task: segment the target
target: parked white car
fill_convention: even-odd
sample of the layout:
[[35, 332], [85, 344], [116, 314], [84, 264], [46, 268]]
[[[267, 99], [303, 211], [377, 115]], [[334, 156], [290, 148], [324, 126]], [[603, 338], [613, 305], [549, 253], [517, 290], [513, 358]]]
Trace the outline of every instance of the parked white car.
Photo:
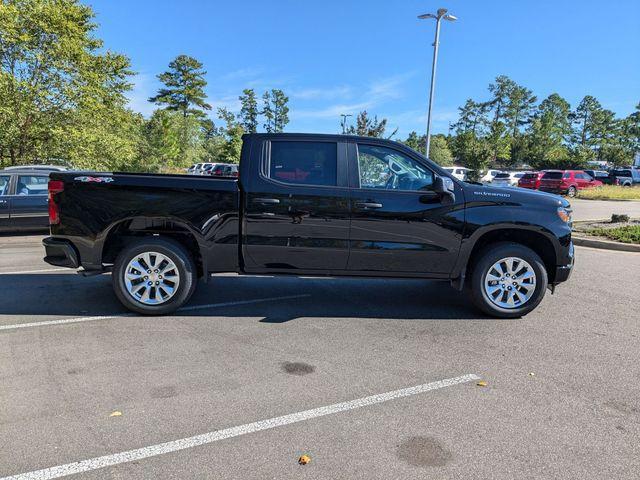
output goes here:
[[468, 180], [467, 179], [467, 174], [472, 170], [465, 167], [453, 166], [451, 167], [443, 167], [446, 171], [450, 172], [453, 176], [462, 181]]
[[520, 172], [513, 171], [509, 172], [498, 172], [490, 183], [493, 186], [504, 187], [508, 187], [517, 186], [519, 179], [523, 177], [526, 172]]
[[498, 173], [502, 173], [501, 172], [500, 170], [490, 169], [480, 178], [480, 182], [485, 183], [490, 183]]

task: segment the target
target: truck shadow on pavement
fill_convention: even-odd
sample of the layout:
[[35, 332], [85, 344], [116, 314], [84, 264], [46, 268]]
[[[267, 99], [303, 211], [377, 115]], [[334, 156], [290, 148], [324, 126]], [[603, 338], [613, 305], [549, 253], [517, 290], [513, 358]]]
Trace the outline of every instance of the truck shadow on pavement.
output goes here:
[[[209, 308], [173, 312], [172, 317], [257, 317], [259, 322], [269, 324], [283, 323], [303, 317], [332, 318], [370, 318], [446, 320], [490, 319], [473, 308], [466, 293], [454, 290], [448, 283], [422, 280], [349, 278], [332, 278], [241, 276], [214, 276], [209, 283], [200, 282], [194, 295], [186, 306], [213, 305]], [[34, 274], [0, 274], [0, 315], [25, 316], [87, 316], [120, 315], [127, 312], [117, 300], [112, 290], [110, 274], [85, 278], [72, 273]]]

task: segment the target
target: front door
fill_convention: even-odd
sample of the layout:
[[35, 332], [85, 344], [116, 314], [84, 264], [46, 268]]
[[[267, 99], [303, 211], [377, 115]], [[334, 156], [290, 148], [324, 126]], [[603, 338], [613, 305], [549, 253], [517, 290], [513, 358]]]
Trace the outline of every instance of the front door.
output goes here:
[[370, 272], [409, 275], [432, 274], [445, 276], [451, 272], [458, 255], [464, 222], [464, 202], [462, 190], [457, 185], [453, 202], [449, 197], [443, 198], [432, 189], [435, 175], [428, 163], [409, 153], [373, 143], [350, 144], [349, 150], [351, 181], [352, 217], [350, 239], [351, 250], [348, 265], [349, 270], [360, 273]]
[[246, 272], [290, 272], [319, 271], [328, 272], [346, 269], [349, 250], [349, 193], [346, 170], [346, 144], [334, 141], [294, 139], [266, 140], [252, 147], [251, 172], [261, 172], [253, 178], [244, 199], [243, 251]]
[[16, 184], [15, 193], [12, 197], [11, 213], [12, 227], [17, 228], [46, 228], [48, 225], [48, 197], [47, 193], [48, 175], [39, 175], [28, 174], [24, 175], [18, 175]]

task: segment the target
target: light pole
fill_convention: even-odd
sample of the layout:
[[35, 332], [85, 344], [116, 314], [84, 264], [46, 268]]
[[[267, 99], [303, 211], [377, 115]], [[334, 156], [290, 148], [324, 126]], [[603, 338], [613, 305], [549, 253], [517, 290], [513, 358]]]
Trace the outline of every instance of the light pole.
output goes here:
[[453, 15], [447, 14], [448, 10], [444, 8], [439, 8], [436, 14], [427, 13], [418, 16], [419, 19], [428, 19], [432, 18], [436, 20], [436, 26], [434, 46], [430, 91], [429, 99], [427, 123], [426, 142], [426, 156], [429, 157], [431, 121], [432, 109], [435, 86], [435, 81], [437, 61], [439, 43], [440, 23], [443, 18], [448, 21], [454, 21], [458, 19]]
[[346, 120], [347, 118], [352, 116], [352, 114], [340, 114], [340, 115], [342, 118], [341, 122], [342, 130], [342, 134], [346, 134]]

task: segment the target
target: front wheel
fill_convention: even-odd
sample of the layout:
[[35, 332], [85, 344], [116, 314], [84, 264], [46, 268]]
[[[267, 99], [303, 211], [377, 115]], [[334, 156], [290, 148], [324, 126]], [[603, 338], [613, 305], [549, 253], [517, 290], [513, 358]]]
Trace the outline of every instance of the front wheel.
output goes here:
[[159, 315], [171, 313], [188, 301], [195, 289], [197, 281], [197, 271], [191, 255], [181, 244], [171, 239], [155, 237], [147, 237], [134, 242], [126, 246], [116, 258], [112, 278], [114, 291], [121, 303], [129, 310], [146, 315]]
[[525, 315], [534, 309], [542, 300], [545, 294], [548, 283], [547, 271], [540, 257], [532, 250], [521, 244], [505, 242], [489, 246], [474, 265], [470, 283], [471, 293], [474, 304], [482, 311], [492, 316], [502, 318], [516, 318]]

